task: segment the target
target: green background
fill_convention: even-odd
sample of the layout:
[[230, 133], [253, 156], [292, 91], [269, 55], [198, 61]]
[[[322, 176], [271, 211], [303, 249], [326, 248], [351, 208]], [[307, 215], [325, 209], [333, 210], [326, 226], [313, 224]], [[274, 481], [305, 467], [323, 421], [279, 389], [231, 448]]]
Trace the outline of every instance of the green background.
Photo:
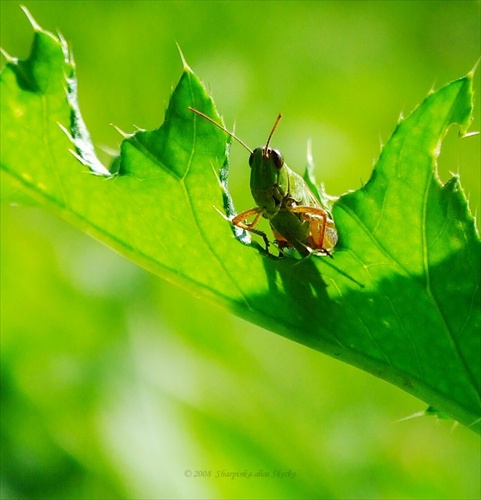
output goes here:
[[[480, 440], [473, 432], [430, 418], [396, 421], [423, 409], [423, 403], [360, 371], [242, 321], [150, 275], [40, 209], [2, 205], [1, 340], [2, 498], [447, 498], [480, 498]], [[154, 128], [161, 124], [170, 93], [183, 70], [175, 43], [179, 44], [189, 64], [209, 87], [225, 120], [251, 148], [263, 143], [279, 110], [285, 115], [272, 144], [281, 149], [289, 165], [300, 170], [305, 164], [306, 140], [312, 138], [317, 177], [323, 180], [330, 194], [338, 195], [367, 181], [380, 144], [387, 140], [401, 112], [406, 116], [430, 90], [467, 73], [480, 56], [480, 2], [47, 2], [23, 2], [43, 28], [60, 31], [72, 46], [78, 70], [80, 107], [101, 156], [107, 161], [107, 151], [117, 149], [121, 139], [110, 123], [130, 133], [135, 127]], [[447, 135], [439, 161], [441, 179], [447, 180], [449, 170], [459, 172], [473, 212], [480, 209], [479, 137], [458, 140], [456, 130]], [[17, 2], [1, 2], [1, 47], [13, 56], [27, 57], [33, 33]], [[230, 189], [239, 211], [251, 207], [246, 151], [233, 146]], [[232, 479], [221, 474], [244, 472], [253, 476]], [[478, 130], [480, 112], [478, 99], [473, 130]], [[274, 470], [289, 476], [274, 478]]]

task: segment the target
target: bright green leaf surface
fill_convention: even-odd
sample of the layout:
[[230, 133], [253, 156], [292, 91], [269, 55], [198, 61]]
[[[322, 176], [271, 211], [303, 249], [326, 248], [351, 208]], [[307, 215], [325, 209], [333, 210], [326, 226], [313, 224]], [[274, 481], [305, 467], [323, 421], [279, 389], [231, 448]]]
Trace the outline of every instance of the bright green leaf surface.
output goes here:
[[[241, 316], [289, 338], [369, 371], [399, 386], [475, 430], [480, 431], [480, 243], [457, 177], [442, 186], [436, 176], [435, 162], [442, 138], [451, 124], [469, 125], [472, 106], [471, 74], [430, 95], [410, 117], [400, 123], [382, 153], [369, 182], [361, 190], [342, 196], [332, 209], [340, 239], [333, 259], [314, 257], [305, 260], [267, 258], [256, 245], [243, 245], [235, 237], [230, 223], [218, 214], [231, 201], [223, 184], [227, 172], [226, 135], [187, 109], [191, 106], [219, 120], [214, 105], [196, 76], [186, 66], [168, 107], [164, 123], [158, 130], [139, 132], [123, 140], [117, 175], [110, 175], [96, 159], [77, 107], [74, 68], [66, 44], [36, 27], [33, 51], [28, 61], [9, 61], [1, 76], [1, 168], [34, 199], [46, 205], [67, 220], [158, 275], [225, 306]], [[74, 150], [83, 160], [82, 166], [69, 150]]]

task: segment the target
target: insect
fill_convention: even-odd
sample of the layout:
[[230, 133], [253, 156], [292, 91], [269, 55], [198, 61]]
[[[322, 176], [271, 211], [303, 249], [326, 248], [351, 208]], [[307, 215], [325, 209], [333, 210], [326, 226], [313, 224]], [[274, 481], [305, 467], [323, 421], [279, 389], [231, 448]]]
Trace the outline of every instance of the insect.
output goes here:
[[208, 116], [193, 108], [188, 109], [208, 120], [233, 138], [249, 151], [250, 179], [250, 187], [256, 206], [237, 215], [231, 219], [232, 224], [257, 235], [263, 239], [268, 254], [270, 243], [266, 233], [256, 227], [262, 218], [268, 219], [275, 238], [275, 244], [282, 255], [286, 249], [295, 248], [304, 258], [312, 253], [332, 256], [331, 252], [338, 240], [337, 232], [333, 221], [328, 211], [313, 193], [302, 177], [288, 167], [279, 151], [270, 147], [270, 142], [281, 118], [279, 114], [269, 135], [265, 145], [252, 150], [242, 141], [229, 131]]

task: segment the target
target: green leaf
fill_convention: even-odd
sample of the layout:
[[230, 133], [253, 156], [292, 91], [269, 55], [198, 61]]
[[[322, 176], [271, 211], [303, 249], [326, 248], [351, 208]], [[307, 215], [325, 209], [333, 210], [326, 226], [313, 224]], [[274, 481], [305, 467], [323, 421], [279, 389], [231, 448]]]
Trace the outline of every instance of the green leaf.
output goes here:
[[340, 240], [332, 259], [314, 256], [303, 260], [268, 258], [257, 244], [243, 244], [221, 212], [234, 213], [227, 189], [228, 144], [226, 134], [187, 109], [192, 106], [222, 123], [213, 103], [198, 79], [186, 65], [172, 96], [163, 125], [155, 131], [140, 131], [124, 138], [113, 176], [98, 161], [77, 107], [74, 65], [65, 42], [36, 27], [32, 56], [20, 62], [10, 58], [1, 75], [1, 168], [32, 198], [148, 270], [277, 333], [359, 367], [398, 386], [480, 433], [480, 279], [481, 245], [458, 178], [453, 176], [443, 187], [436, 175], [436, 157], [447, 128], [457, 122], [465, 132], [472, 116], [472, 73], [431, 94], [407, 119], [401, 121], [387, 143], [368, 183], [360, 190], [344, 195], [332, 206]]

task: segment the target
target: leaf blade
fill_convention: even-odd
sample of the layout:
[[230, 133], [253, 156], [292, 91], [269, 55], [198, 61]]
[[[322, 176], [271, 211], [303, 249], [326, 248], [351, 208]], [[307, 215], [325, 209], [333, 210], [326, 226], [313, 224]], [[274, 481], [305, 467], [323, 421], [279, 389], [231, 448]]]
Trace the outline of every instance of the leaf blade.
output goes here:
[[[385, 147], [370, 181], [362, 189], [341, 197], [332, 208], [341, 239], [333, 260], [313, 257], [303, 260], [266, 258], [255, 246], [241, 245], [234, 236], [231, 224], [220, 216], [217, 210], [231, 201], [223, 183], [228, 160], [226, 135], [187, 109], [193, 107], [220, 121], [213, 102], [192, 70], [186, 66], [170, 101], [163, 126], [153, 131], [140, 131], [122, 141], [118, 175], [111, 175], [97, 163], [76, 103], [74, 66], [63, 42], [36, 30], [44, 49], [32, 52], [30, 64], [8, 64], [2, 73], [2, 168], [35, 197], [69, 221], [156, 274], [224, 306], [243, 317], [283, 335], [375, 374], [426, 400], [431, 405], [470, 426], [479, 416], [480, 373], [473, 349], [479, 346], [479, 241], [464, 196], [455, 178], [442, 187], [435, 173], [435, 157], [448, 126], [456, 122], [466, 129], [472, 112], [472, 79], [469, 75], [430, 95], [412, 115], [400, 124]], [[20, 77], [25, 67], [33, 67], [40, 56], [42, 71], [32, 72], [40, 82], [27, 88]], [[82, 167], [68, 151], [74, 147], [83, 161]], [[71, 133], [71, 139], [62, 132], [58, 123]]]

